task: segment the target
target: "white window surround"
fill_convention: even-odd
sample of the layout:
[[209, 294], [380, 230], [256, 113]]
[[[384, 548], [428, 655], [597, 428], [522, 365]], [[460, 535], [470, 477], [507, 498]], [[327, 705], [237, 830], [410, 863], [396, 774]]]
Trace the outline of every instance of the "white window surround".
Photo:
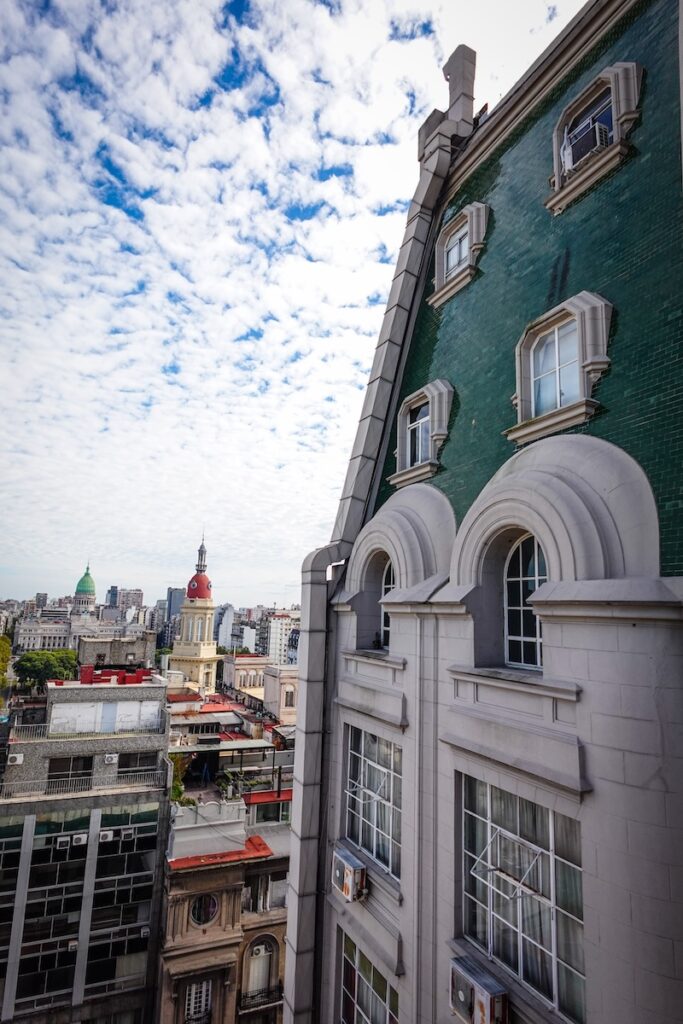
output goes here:
[[[635, 62], [619, 62], [604, 69], [562, 112], [553, 132], [553, 175], [550, 180], [552, 192], [543, 205], [555, 215], [564, 211], [566, 207], [624, 161], [631, 149], [626, 138], [639, 117], [638, 105], [642, 80], [643, 68]], [[582, 160], [569, 175], [563, 173], [561, 151], [566, 127], [603, 92], [606, 86], [611, 90], [613, 136], [610, 144]]]
[[[474, 202], [464, 208], [443, 227], [437, 239], [435, 250], [435, 291], [427, 300], [431, 306], [438, 308], [471, 281], [475, 274], [477, 261], [484, 246], [490, 208], [486, 203]], [[466, 228], [468, 237], [467, 252], [461, 264], [447, 273], [446, 262], [446, 252], [453, 237], [462, 233]]]
[[[436, 380], [410, 395], [402, 402], [397, 419], [397, 448], [396, 452], [397, 466], [396, 472], [388, 478], [389, 483], [399, 487], [432, 477], [438, 468], [438, 453], [446, 438], [453, 395], [453, 387], [446, 380]], [[411, 466], [409, 447], [409, 420], [411, 410], [429, 402], [429, 459]]]
[[[612, 304], [596, 293], [581, 291], [547, 312], [527, 326], [516, 348], [516, 391], [511, 400], [517, 411], [518, 423], [504, 432], [509, 441], [525, 443], [584, 422], [592, 416], [600, 404], [591, 397], [593, 386], [610, 365], [607, 347], [612, 311]], [[572, 319], [576, 320], [579, 370], [578, 390], [580, 398], [570, 405], [562, 406], [536, 417], [533, 416], [533, 380], [532, 353], [536, 341], [553, 328]]]

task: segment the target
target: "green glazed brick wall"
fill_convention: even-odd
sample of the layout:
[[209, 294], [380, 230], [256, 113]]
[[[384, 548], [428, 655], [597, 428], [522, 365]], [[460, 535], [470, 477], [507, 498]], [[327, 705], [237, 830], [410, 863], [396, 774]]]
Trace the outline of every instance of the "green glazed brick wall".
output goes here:
[[[608, 352], [612, 365], [592, 392], [602, 407], [588, 423], [566, 432], [586, 432], [621, 446], [643, 467], [653, 487], [660, 514], [662, 572], [666, 575], [683, 574], [683, 531], [681, 527], [683, 463], [683, 225], [678, 68], [678, 4], [673, 0], [654, 0], [636, 6], [596, 48], [466, 182], [444, 217], [448, 218], [475, 199], [491, 206], [488, 234], [476, 278], [436, 312], [422, 300], [400, 390], [400, 400], [433, 379], [447, 378], [455, 389], [449, 436], [441, 451], [441, 467], [432, 481], [450, 498], [458, 523], [488, 480], [516, 449], [501, 433], [517, 421], [510, 399], [515, 390], [514, 349], [527, 323], [566, 298], [585, 289], [602, 295], [614, 305]], [[645, 69], [640, 105], [641, 119], [629, 136], [635, 155], [555, 218], [543, 207], [552, 168], [551, 134], [562, 110], [603, 68], [618, 61], [638, 61]], [[384, 465], [376, 509], [393, 493], [385, 478], [396, 469], [391, 454]], [[396, 449], [394, 424], [388, 451]], [[433, 267], [425, 295], [432, 292]]]

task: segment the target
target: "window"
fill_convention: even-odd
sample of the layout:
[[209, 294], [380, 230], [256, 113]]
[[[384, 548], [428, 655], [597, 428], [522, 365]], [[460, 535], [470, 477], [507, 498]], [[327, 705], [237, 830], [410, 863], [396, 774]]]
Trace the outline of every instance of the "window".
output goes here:
[[397, 421], [397, 448], [396, 452], [397, 472], [389, 477], [389, 482], [399, 487], [428, 478], [438, 470], [438, 453], [448, 434], [448, 426], [453, 394], [453, 387], [446, 380], [435, 380], [404, 399], [400, 408]]
[[295, 705], [295, 690], [291, 687], [285, 688], [284, 699], [284, 704], [285, 708], [293, 708]]
[[270, 988], [271, 967], [273, 958], [273, 945], [270, 940], [260, 939], [252, 945], [245, 961], [245, 965], [247, 976], [247, 983], [243, 988], [245, 992], [252, 995], [257, 992], [267, 992]]
[[635, 63], [619, 62], [603, 70], [562, 112], [553, 133], [553, 176], [551, 180], [552, 192], [545, 202], [546, 208], [554, 214], [559, 214], [597, 182], [621, 164], [632, 150], [626, 140], [639, 115], [638, 106], [643, 69]]
[[218, 898], [212, 894], [204, 894], [195, 898], [191, 907], [191, 918], [194, 924], [198, 926], [204, 926], [212, 922], [218, 914], [219, 906]]
[[185, 1003], [185, 1024], [209, 1024], [211, 1017], [211, 979], [193, 983], [187, 985]]
[[484, 245], [488, 222], [489, 208], [486, 204], [475, 202], [465, 207], [450, 218], [443, 227], [437, 239], [435, 250], [435, 290], [427, 301], [434, 307], [439, 307], [469, 283], [477, 272], [476, 265]]
[[541, 584], [548, 580], [544, 554], [536, 539], [529, 534], [518, 542], [511, 552], [505, 568], [505, 639], [506, 661], [507, 665], [537, 669], [542, 667], [541, 622], [528, 603], [530, 597]]
[[581, 852], [580, 827], [577, 821], [464, 775], [463, 856], [464, 934], [575, 1024], [585, 1023]]
[[367, 853], [395, 877], [400, 878], [402, 748], [382, 738], [354, 727], [350, 727], [346, 797], [347, 819], [346, 833], [349, 840]]
[[569, 298], [528, 325], [516, 347], [516, 392], [512, 399], [517, 411], [518, 423], [505, 432], [509, 440], [524, 443], [585, 422], [600, 405], [592, 396], [593, 388], [610, 365], [607, 348], [613, 306], [599, 295], [585, 291]]
[[[384, 597], [395, 588], [395, 576], [392, 562], [388, 561], [385, 567], [382, 579], [382, 597]], [[386, 610], [382, 610], [382, 617], [381, 646], [385, 649], [389, 649], [390, 635], [390, 615]]]
[[341, 988], [341, 1024], [398, 1024], [398, 994], [349, 936], [342, 932], [343, 946]]
[[255, 823], [277, 823], [290, 821], [291, 805], [290, 801], [275, 801], [270, 803], [257, 804], [255, 810]]

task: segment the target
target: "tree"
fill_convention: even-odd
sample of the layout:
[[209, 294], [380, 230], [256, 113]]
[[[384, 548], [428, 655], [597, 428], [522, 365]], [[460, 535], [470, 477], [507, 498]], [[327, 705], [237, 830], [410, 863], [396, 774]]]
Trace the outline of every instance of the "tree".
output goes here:
[[171, 794], [171, 800], [182, 805], [195, 805], [196, 801], [192, 798], [184, 796], [184, 788], [183, 779], [193, 759], [194, 755], [189, 753], [185, 754], [177, 754], [173, 753], [168, 755], [173, 767]]
[[172, 654], [172, 648], [166, 647], [161, 647], [156, 649], [155, 654], [155, 663], [158, 668], [161, 663], [161, 656], [166, 655]]
[[15, 673], [20, 684], [36, 683], [43, 686], [49, 679], [75, 679], [77, 672], [77, 655], [75, 651], [63, 649], [55, 651], [30, 651], [25, 653], [18, 658], [14, 667]]
[[0, 636], [0, 689], [4, 689], [7, 685], [6, 672], [11, 656], [11, 642], [8, 636], [2, 635], [4, 636]]

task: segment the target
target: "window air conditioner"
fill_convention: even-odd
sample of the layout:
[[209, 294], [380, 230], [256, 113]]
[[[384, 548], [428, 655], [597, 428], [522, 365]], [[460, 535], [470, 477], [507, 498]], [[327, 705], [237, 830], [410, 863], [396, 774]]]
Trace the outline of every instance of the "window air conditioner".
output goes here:
[[252, 947], [251, 956], [255, 958], [267, 955], [268, 951], [268, 947], [264, 944]]
[[605, 148], [609, 145], [609, 131], [606, 125], [596, 122], [586, 130], [582, 130], [581, 125], [569, 138], [569, 143], [562, 146], [562, 160], [565, 172], [569, 172], [576, 168], [581, 161], [595, 151]]
[[73, 939], [68, 941], [68, 951], [72, 952], [78, 950], [79, 944], [77, 939]]
[[140, 932], [140, 936], [143, 938], [148, 938], [150, 935], [150, 928], [146, 926], [145, 926], [141, 928]]
[[365, 898], [367, 894], [366, 883], [366, 873], [365, 864], [347, 850], [337, 846], [333, 852], [332, 865], [332, 874], [331, 879], [333, 888], [339, 892], [347, 902], [357, 901]]
[[87, 844], [88, 840], [88, 833], [83, 833], [79, 834], [74, 834], [72, 841], [73, 846], [82, 846]]
[[7, 765], [19, 765], [23, 764], [24, 758], [24, 753], [13, 753], [8, 755], [7, 760]]
[[104, 756], [104, 761], [105, 765], [110, 765], [118, 763], [118, 753], [106, 753]]
[[494, 976], [479, 966], [473, 958], [466, 956], [460, 956], [451, 960], [450, 996], [450, 1005], [456, 1018], [464, 1024], [507, 1024], [508, 1020], [507, 991]]
[[113, 830], [101, 830], [99, 834], [99, 843], [110, 842], [114, 840], [114, 834]]
[[71, 838], [68, 836], [57, 836], [55, 844], [56, 849], [67, 849], [71, 844]]
[[134, 838], [135, 832], [134, 827], [125, 827], [120, 829], [120, 836], [121, 840], [130, 840]]

